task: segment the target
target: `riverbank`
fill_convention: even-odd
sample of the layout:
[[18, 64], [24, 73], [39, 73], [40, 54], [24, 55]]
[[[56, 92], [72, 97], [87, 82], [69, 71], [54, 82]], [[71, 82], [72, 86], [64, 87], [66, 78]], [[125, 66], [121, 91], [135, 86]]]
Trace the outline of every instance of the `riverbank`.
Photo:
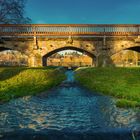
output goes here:
[[54, 68], [47, 67], [45, 68], [35, 68], [17, 67], [0, 67], [0, 102], [5, 102], [11, 100], [11, 99], [29, 95], [35, 95], [39, 93], [47, 90], [59, 84], [65, 79], [65, 75], [63, 74], [61, 70]]
[[81, 84], [90, 89], [94, 91], [100, 92], [105, 95], [113, 96], [113, 97], [117, 98], [117, 100], [116, 105], [119, 107], [140, 107], [140, 68], [86, 68], [84, 69], [80, 69], [76, 71], [76, 78]]

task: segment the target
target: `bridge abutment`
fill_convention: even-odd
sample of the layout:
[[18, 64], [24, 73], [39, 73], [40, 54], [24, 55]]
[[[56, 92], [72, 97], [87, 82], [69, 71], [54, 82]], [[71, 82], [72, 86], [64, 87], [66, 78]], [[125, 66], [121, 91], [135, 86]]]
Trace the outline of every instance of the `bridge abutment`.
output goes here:
[[114, 66], [114, 64], [109, 54], [107, 53], [109, 52], [103, 51], [96, 57], [96, 66], [99, 67], [109, 67]]

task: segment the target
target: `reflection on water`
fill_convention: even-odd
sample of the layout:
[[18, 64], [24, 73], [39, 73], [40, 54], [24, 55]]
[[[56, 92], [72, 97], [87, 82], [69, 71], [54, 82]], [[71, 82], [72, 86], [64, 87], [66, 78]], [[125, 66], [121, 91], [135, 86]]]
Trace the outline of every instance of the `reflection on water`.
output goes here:
[[48, 96], [32, 97], [24, 97], [19, 99], [13, 100], [11, 102], [1, 105], [0, 106], [0, 133], [6, 132], [10, 132], [26, 128], [32, 129], [36, 131], [40, 131], [44, 129], [54, 130], [58, 130], [60, 131], [66, 129], [70, 130], [72, 132], [81, 132], [96, 131], [102, 129], [107, 130], [105, 129], [120, 128], [129, 128], [129, 129], [140, 126], [140, 113], [131, 109], [123, 109], [117, 108], [114, 104], [114, 100], [109, 97], [99, 95], [95, 93], [91, 93], [86, 89], [81, 87], [74, 82], [74, 77], [72, 71], [68, 71], [66, 74], [68, 78], [58, 87], [49, 92]]

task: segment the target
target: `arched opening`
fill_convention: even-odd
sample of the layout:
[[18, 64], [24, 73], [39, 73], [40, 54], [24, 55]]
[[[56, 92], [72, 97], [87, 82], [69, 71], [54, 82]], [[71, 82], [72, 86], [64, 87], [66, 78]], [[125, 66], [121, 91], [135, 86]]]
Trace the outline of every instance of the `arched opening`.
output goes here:
[[112, 55], [112, 59], [114, 63], [116, 66], [125, 67], [130, 67], [134, 66], [132, 67], [140, 66], [140, 46], [134, 46], [136, 47], [131, 47], [123, 49], [124, 50], [119, 51], [116, 53]]
[[130, 50], [135, 51], [139, 53], [140, 53], [140, 46], [134, 46], [136, 47], [131, 47], [126, 49], [126, 50]]
[[[56, 49], [50, 52], [43, 56], [42, 60], [43, 64], [43, 66], [48, 66], [49, 63], [48, 62], [49, 58], [55, 54], [59, 53], [63, 51], [70, 50], [75, 51], [77, 52], [72, 53], [70, 54], [72, 55], [67, 56], [67, 61], [65, 56], [64, 58], [64, 55], [61, 55], [59, 59], [58, 57], [58, 62], [59, 60], [57, 67], [58, 65], [61, 66], [68, 66], [66, 67], [70, 66], [75, 67], [84, 66], [88, 66], [90, 65], [86, 63], [87, 58], [88, 56], [91, 60], [91, 62], [90, 66], [92, 65], [93, 67], [93, 65], [96, 60], [96, 59], [95, 55], [90, 52], [87, 51], [83, 49], [71, 46], [67, 47], [64, 47]], [[82, 57], [84, 62], [84, 58], [85, 60], [86, 58], [85, 63], [80, 62], [76, 63], [75, 60], [79, 58], [78, 56], [80, 56], [82, 60]], [[76, 55], [74, 55], [74, 53], [78, 54]], [[81, 53], [83, 55], [81, 55], [79, 54]], [[75, 53], [78, 52], [80, 52], [80, 53]], [[68, 60], [69, 57], [69, 62]]]
[[27, 66], [28, 64], [28, 57], [24, 54], [18, 51], [9, 49], [7, 48], [8, 49], [4, 49], [2, 50], [1, 48], [0, 55], [0, 66]]
[[0, 47], [0, 52], [8, 50], [12, 50], [12, 49], [4, 47]]

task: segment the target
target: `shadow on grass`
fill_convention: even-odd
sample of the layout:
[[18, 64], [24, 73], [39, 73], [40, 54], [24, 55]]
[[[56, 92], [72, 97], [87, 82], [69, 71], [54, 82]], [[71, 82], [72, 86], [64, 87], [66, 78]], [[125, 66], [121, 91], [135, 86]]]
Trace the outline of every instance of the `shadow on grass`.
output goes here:
[[28, 95], [35, 95], [41, 92], [49, 89], [61, 83], [64, 79], [64, 75], [61, 70], [60, 72], [59, 69], [49, 68], [51, 67], [47, 67], [45, 68], [42, 67], [38, 68], [16, 68], [16, 73], [13, 69], [14, 68], [9, 69], [0, 69], [0, 76], [1, 75], [2, 75], [1, 73], [7, 73], [4, 71], [8, 70], [7, 74], [12, 69], [14, 71], [14, 74], [7, 76], [2, 79], [7, 78], [7, 79], [21, 72], [22, 72], [21, 76], [20, 74], [15, 77], [12, 78], [14, 79], [10, 79], [6, 81], [4, 80], [0, 82], [3, 84], [0, 84], [0, 92], [3, 94], [0, 94], [0, 101], [3, 102], [10, 101], [8, 100], [12, 99]]
[[6, 80], [11, 78], [15, 76], [21, 72], [27, 69], [26, 67], [0, 67], [0, 81]]
[[52, 66], [48, 66], [46, 67], [30, 67], [32, 68], [26, 67], [0, 67], [0, 81], [3, 81], [11, 78], [15, 76], [21, 72], [28, 69], [45, 69], [43, 70], [50, 69], [54, 69], [58, 67]]

